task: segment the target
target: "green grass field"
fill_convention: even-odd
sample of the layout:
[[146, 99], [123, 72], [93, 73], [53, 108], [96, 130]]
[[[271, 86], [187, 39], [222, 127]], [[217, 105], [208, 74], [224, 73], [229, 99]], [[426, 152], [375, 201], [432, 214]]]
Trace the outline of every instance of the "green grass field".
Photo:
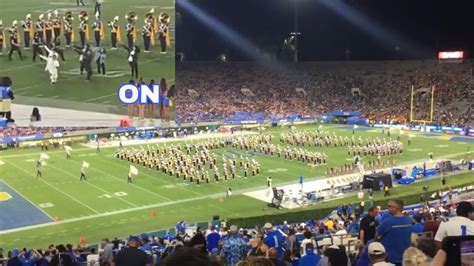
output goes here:
[[[125, 236], [159, 229], [173, 227], [176, 222], [183, 219], [188, 222], [209, 221], [213, 215], [219, 215], [223, 218], [233, 218], [285, 212], [289, 210], [266, 209], [264, 202], [243, 195], [241, 193], [266, 188], [266, 176], [272, 175], [274, 185], [296, 182], [299, 175], [304, 175], [305, 180], [323, 178], [325, 167], [318, 167], [314, 173], [307, 164], [258, 154], [253, 157], [262, 165], [262, 173], [258, 176], [207, 184], [195, 185], [157, 171], [138, 166], [140, 172], [133, 185], [128, 185], [126, 179], [130, 163], [112, 157], [116, 148], [104, 148], [99, 152], [81, 145], [75, 145], [71, 160], [66, 160], [64, 150], [51, 149], [47, 153], [50, 157], [43, 169], [43, 178], [35, 179], [35, 162], [41, 152], [38, 148], [6, 150], [0, 154], [0, 180], [7, 184], [52, 218], [58, 218], [59, 222], [38, 228], [32, 228], [0, 235], [0, 247], [7, 248], [18, 247], [43, 247], [51, 243], [77, 243], [82, 235], [86, 237], [89, 243], [94, 243], [105, 237]], [[410, 146], [406, 146], [407, 136], [402, 134], [401, 139], [405, 144], [405, 153], [396, 156], [397, 163], [420, 162], [427, 159], [428, 152], [433, 151], [435, 158], [446, 157], [458, 160], [465, 157], [467, 148], [473, 149], [474, 145], [449, 140], [448, 136], [439, 135], [427, 136], [416, 134]], [[328, 156], [328, 167], [349, 163], [346, 148], [309, 148], [305, 149], [325, 152]], [[425, 182], [431, 182], [430, 187], [440, 183], [436, 179], [412, 185], [394, 188], [392, 192], [393, 197], [418, 193]], [[449, 180], [449, 186], [472, 180], [472, 172], [456, 176]], [[90, 163], [87, 182], [80, 182], [79, 177], [82, 160]], [[355, 195], [310, 207], [314, 208], [344, 202], [357, 202]], [[364, 137], [384, 137], [378, 129], [374, 131], [359, 131], [355, 133]], [[212, 151], [219, 155], [224, 154], [228, 155], [245, 152], [229, 148]], [[340, 135], [351, 135], [352, 131], [329, 126], [324, 130], [333, 131]], [[272, 142], [279, 144], [277, 135], [287, 129], [276, 128], [265, 131], [276, 136]], [[232, 187], [235, 196], [222, 200], [228, 187]], [[297, 130], [315, 130], [316, 126], [300, 126]], [[156, 211], [157, 216], [150, 216], [151, 211]], [[398, 135], [392, 131], [392, 139]], [[285, 169], [278, 172], [274, 169]]]
[[[104, 76], [96, 74], [97, 66], [93, 63], [94, 74], [92, 83], [85, 82], [85, 75], [79, 76], [79, 62], [78, 55], [71, 48], [65, 51], [66, 62], [60, 61], [60, 70], [58, 84], [50, 85], [49, 74], [44, 71], [45, 63], [38, 60], [32, 63], [32, 50], [22, 50], [25, 60], [21, 62], [15, 53], [12, 61], [8, 61], [8, 50], [0, 56], [0, 76], [10, 76], [14, 83], [13, 87], [16, 97], [14, 103], [81, 110], [123, 114], [127, 110], [117, 99], [116, 93], [119, 86], [131, 79], [130, 70], [127, 59], [127, 51], [123, 48], [114, 51], [110, 50], [110, 29], [106, 26], [104, 41], [104, 45], [107, 51], [106, 67], [108, 73]], [[113, 1], [105, 1], [102, 7], [102, 20], [105, 24], [116, 16], [120, 17], [120, 23], [122, 31], [122, 43], [126, 44], [124, 29], [126, 22], [124, 15], [130, 11], [134, 11], [138, 14], [137, 27], [137, 45], [143, 50], [141, 31], [145, 15], [151, 8], [155, 8], [155, 15], [158, 16], [160, 12], [166, 12], [171, 15], [172, 46], [168, 48], [167, 55], [161, 55], [158, 41], [149, 54], [141, 53], [139, 61], [139, 74], [147, 82], [152, 79], [159, 80], [164, 77], [170, 86], [174, 84], [175, 74], [175, 46], [174, 41], [175, 9], [173, 0], [136, 0], [132, 2], [125, 0], [115, 0]], [[75, 43], [81, 45], [77, 34], [78, 22], [77, 14], [83, 10], [88, 12], [91, 33], [89, 43], [95, 45], [92, 29], [92, 25], [94, 18], [94, 1], [90, 0], [85, 1], [86, 7], [76, 7], [76, 0], [50, 0], [46, 1], [28, 0], [1, 0], [0, 5], [0, 17], [5, 27], [10, 27], [13, 20], [19, 21], [24, 20], [27, 13], [31, 13], [33, 21], [37, 21], [39, 14], [51, 12], [59, 10], [63, 13], [67, 10], [74, 12]], [[19, 34], [24, 45], [22, 28]], [[62, 45], [65, 46], [65, 38], [61, 36]], [[9, 41], [9, 35], [7, 31], [5, 36]]]

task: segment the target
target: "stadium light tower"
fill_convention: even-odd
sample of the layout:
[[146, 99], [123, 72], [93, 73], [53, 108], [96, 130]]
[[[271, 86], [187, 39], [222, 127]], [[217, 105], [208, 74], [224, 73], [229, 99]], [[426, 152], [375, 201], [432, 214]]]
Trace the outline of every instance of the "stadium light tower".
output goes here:
[[294, 2], [294, 32], [291, 32], [291, 35], [295, 36], [294, 37], [295, 50], [294, 53], [294, 62], [297, 62], [298, 60], [298, 35], [302, 34], [299, 32], [298, 31], [298, 1], [300, 0], [293, 0]]

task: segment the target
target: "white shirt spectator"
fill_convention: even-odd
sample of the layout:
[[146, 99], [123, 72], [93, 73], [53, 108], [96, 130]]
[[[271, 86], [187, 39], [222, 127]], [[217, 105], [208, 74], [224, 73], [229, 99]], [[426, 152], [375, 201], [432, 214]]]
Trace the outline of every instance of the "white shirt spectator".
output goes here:
[[460, 216], [452, 217], [448, 222], [441, 223], [435, 237], [436, 241], [442, 242], [445, 237], [450, 236], [474, 235], [474, 222], [468, 218]]
[[97, 254], [91, 254], [87, 256], [87, 266], [99, 266], [99, 255]]

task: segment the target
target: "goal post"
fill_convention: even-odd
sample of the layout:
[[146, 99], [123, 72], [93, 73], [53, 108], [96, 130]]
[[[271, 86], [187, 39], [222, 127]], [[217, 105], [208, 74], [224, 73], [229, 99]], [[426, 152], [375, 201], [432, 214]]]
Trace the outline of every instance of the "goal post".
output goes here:
[[416, 93], [414, 85], [411, 86], [410, 109], [410, 122], [423, 123], [432, 123], [433, 121], [434, 105], [434, 101], [435, 85], [431, 86], [430, 90], [431, 96], [429, 107], [429, 118], [427, 119], [418, 119], [413, 115], [415, 114], [417, 110], [414, 110], [415, 106], [414, 102], [415, 94]]

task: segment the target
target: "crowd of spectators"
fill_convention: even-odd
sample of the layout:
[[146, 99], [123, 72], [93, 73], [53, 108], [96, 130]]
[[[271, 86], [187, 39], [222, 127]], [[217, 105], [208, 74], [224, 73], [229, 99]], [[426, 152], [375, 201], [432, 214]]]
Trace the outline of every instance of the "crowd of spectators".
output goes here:
[[[402, 200], [389, 200], [386, 211], [380, 211], [377, 207], [373, 207], [364, 215], [359, 216], [346, 206], [341, 206], [329, 216], [321, 220], [310, 220], [300, 224], [289, 224], [285, 222], [278, 226], [267, 223], [262, 226], [251, 229], [242, 229], [235, 225], [217, 228], [211, 225], [208, 230], [187, 230], [185, 222], [181, 220], [176, 226], [176, 235], [169, 234], [159, 238], [144, 233], [139, 236], [131, 236], [126, 240], [115, 239], [111, 241], [104, 239], [100, 245], [99, 252], [86, 246], [52, 245], [45, 250], [35, 249], [14, 249], [0, 256], [5, 256], [9, 260], [4, 264], [9, 266], [16, 265], [65, 265], [110, 265], [125, 266], [142, 265], [219, 266], [247, 265], [340, 266], [421, 265], [442, 266], [446, 261], [446, 251], [439, 247], [446, 236], [474, 235], [474, 209], [470, 202], [462, 201], [457, 204], [427, 206], [410, 209], [404, 208]], [[465, 230], [459, 230], [463, 226]]]
[[[474, 104], [469, 99], [473, 96], [471, 67], [469, 63], [460, 64], [439, 64], [438, 62], [404, 61], [392, 62], [309, 63], [300, 63], [296, 65], [285, 66], [276, 70], [254, 63], [224, 63], [182, 62], [177, 64], [177, 84], [179, 89], [177, 99], [177, 119], [182, 122], [195, 122], [223, 120], [239, 112], [264, 112], [268, 118], [284, 118], [292, 116], [318, 115], [337, 110], [354, 110], [362, 111], [364, 117], [374, 122], [404, 122], [409, 120], [411, 87], [414, 86], [415, 90], [435, 86], [434, 118], [433, 122], [441, 125], [472, 126], [474, 122]], [[415, 103], [414, 118], [429, 118], [430, 100], [421, 104], [421, 99]], [[352, 88], [358, 88], [360, 93], [355, 92]], [[431, 98], [429, 92], [426, 97]]]
[[56, 133], [64, 133], [78, 131], [92, 130], [98, 128], [90, 127], [9, 127], [7, 128], [0, 128], [0, 140], [4, 138], [12, 137], [18, 137], [33, 136], [37, 134], [48, 135], [46, 134], [52, 135]]

